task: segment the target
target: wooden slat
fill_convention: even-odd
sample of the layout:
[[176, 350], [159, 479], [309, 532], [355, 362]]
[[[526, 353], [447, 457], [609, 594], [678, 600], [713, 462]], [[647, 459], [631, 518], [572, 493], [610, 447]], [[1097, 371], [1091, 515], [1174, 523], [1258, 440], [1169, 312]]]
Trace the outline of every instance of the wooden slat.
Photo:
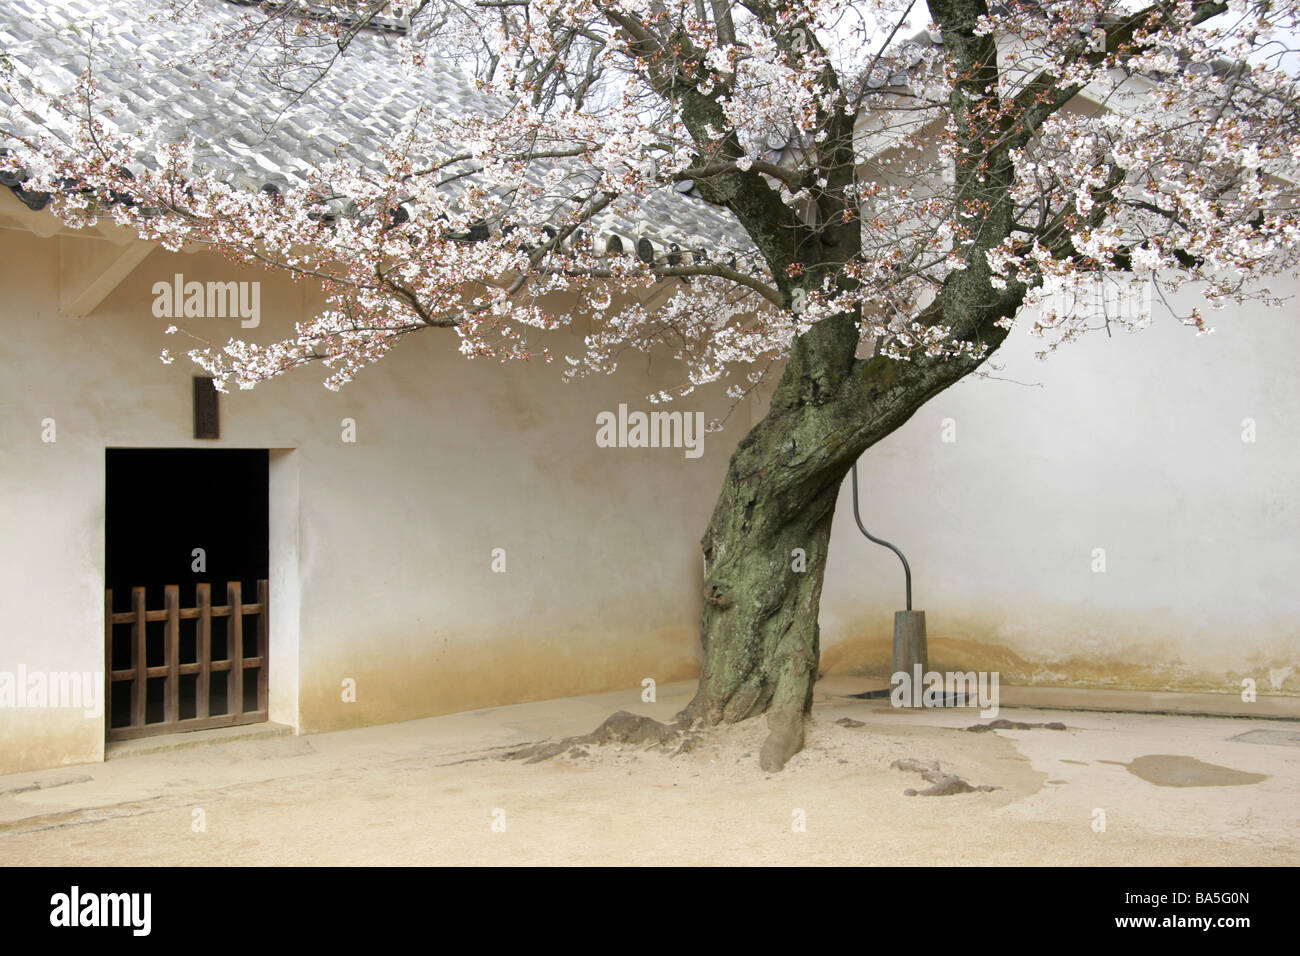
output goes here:
[[[167, 732], [184, 732], [232, 726], [238, 726], [266, 721], [268, 717], [266, 712], [254, 711], [238, 715], [232, 714], [212, 716], [200, 719], [188, 719], [167, 726]], [[107, 738], [112, 741], [135, 739], [157, 735], [162, 724], [155, 723], [142, 727], [111, 728]]]
[[[163, 733], [248, 724], [269, 719], [269, 588], [267, 580], [257, 581], [258, 602], [243, 604], [241, 581], [228, 582], [228, 604], [215, 609], [211, 604], [210, 584], [198, 583], [194, 608], [180, 608], [178, 585], [167, 585], [164, 590], [164, 610], [147, 610], [145, 587], [132, 588], [132, 611], [113, 613], [113, 590], [105, 590], [105, 685], [106, 731], [109, 740], [126, 740]], [[117, 682], [130, 682], [131, 714], [129, 727], [112, 727], [111, 688]], [[130, 667], [113, 670], [113, 627], [119, 623], [132, 625]], [[147, 623], [164, 621], [164, 662], [151, 668], [147, 663]], [[148, 679], [164, 677], [164, 720], [147, 724]], [[196, 619], [196, 662], [180, 663], [179, 621]], [[181, 719], [179, 712], [180, 677], [196, 674], [196, 717]], [[209, 699], [212, 673], [226, 673], [228, 706], [225, 714], [211, 716]], [[228, 653], [226, 661], [211, 660], [211, 620], [219, 616], [226, 618]], [[245, 614], [257, 614], [258, 654], [244, 657], [243, 620]], [[245, 712], [243, 673], [250, 668], [258, 668], [256, 709]]]
[[164, 722], [173, 722], [179, 720], [179, 585], [166, 585], [164, 592], [166, 619], [164, 645], [164, 659], [166, 678], [164, 697]]
[[113, 593], [111, 589], [105, 589], [105, 666], [104, 671], [105, 677], [103, 714], [106, 728], [111, 727], [112, 715], [113, 655]]
[[269, 583], [265, 580], [259, 580], [257, 584], [258, 606], [257, 636], [259, 661], [258, 667], [257, 700], [256, 710], [261, 711], [269, 711], [269, 684], [268, 680], [269, 642]]
[[196, 719], [209, 717], [211, 653], [211, 600], [209, 583], [199, 583], [196, 587], [196, 603], [199, 614], [196, 632], [196, 655], [200, 668], [196, 686]]
[[[169, 666], [164, 664], [156, 667], [147, 667], [143, 674], [149, 678], [164, 678], [173, 671]], [[135, 680], [135, 670], [113, 670], [112, 675], [113, 683], [120, 683], [124, 680]], [[184, 663], [176, 669], [183, 676], [201, 673], [199, 662], [194, 663]], [[209, 670], [222, 674], [230, 668], [230, 661], [213, 661]], [[245, 657], [244, 662], [244, 670], [263, 666], [263, 658], [257, 657]]]
[[132, 590], [132, 599], [134, 618], [132, 629], [133, 663], [137, 676], [132, 686], [131, 699], [132, 713], [131, 726], [144, 726], [146, 721], [147, 683], [146, 674], [147, 662], [146, 639], [146, 588], [135, 586]]
[[[113, 615], [113, 623], [132, 623], [135, 619], [135, 612], [118, 612]], [[166, 621], [167, 612], [164, 610], [146, 611], [146, 620], [150, 622]], [[230, 613], [230, 608], [227, 604], [210, 607], [210, 613], [212, 617], [227, 617]], [[195, 608], [181, 608], [179, 614], [182, 620], [199, 618], [199, 610]], [[246, 603], [241, 606], [243, 613], [247, 615], [259, 613], [261, 608], [260, 603]]]
[[228, 602], [231, 608], [231, 615], [226, 619], [227, 635], [227, 651], [231, 666], [227, 676], [227, 713], [238, 715], [243, 711], [243, 656], [242, 652], [243, 634], [243, 622], [241, 602], [241, 581], [229, 581], [228, 586]]

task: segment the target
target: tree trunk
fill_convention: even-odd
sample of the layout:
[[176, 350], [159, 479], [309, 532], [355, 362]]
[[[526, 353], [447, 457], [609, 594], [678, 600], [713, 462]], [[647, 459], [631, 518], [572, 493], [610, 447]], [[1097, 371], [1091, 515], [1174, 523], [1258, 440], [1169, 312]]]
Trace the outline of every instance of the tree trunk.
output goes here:
[[[734, 458], [704, 541], [707, 571], [702, 629], [704, 657], [699, 694], [692, 705], [694, 716], [703, 716], [709, 723], [738, 721], [768, 711], [770, 733], [759, 756], [764, 770], [779, 770], [803, 745], [803, 717], [810, 711], [819, 658], [818, 611], [835, 505], [845, 469], [837, 464], [821, 463], [790, 467], [773, 460], [774, 470], [741, 474]], [[796, 423], [789, 415], [766, 419], [764, 432], [777, 444], [796, 445]], [[799, 494], [792, 494], [782, 485], [793, 477], [800, 486]], [[803, 475], [779, 474], [786, 467]]]
[[819, 658], [818, 612], [834, 511], [843, 477], [864, 450], [903, 424], [925, 401], [981, 364], [975, 359], [895, 361], [883, 358], [856, 361], [857, 324], [848, 316], [821, 322], [796, 342], [767, 416], [738, 444], [702, 544], [707, 567], [702, 622], [703, 664], [698, 694], [680, 716], [701, 719], [707, 723], [734, 722], [767, 712], [770, 733], [759, 756], [762, 769], [776, 772], [804, 745], [804, 716], [810, 711]]
[[[770, 732], [759, 757], [763, 770], [778, 771], [804, 744], [804, 718], [810, 709], [819, 656], [818, 611], [834, 510], [842, 478], [862, 452], [899, 427], [933, 396], [976, 369], [1007, 336], [1005, 319], [1015, 315], [1028, 289], [1021, 281], [994, 281], [986, 253], [1012, 234], [1015, 214], [1010, 192], [1015, 178], [1008, 144], [991, 142], [972, 105], [997, 89], [996, 44], [975, 32], [983, 2], [930, 3], [951, 42], [944, 48], [964, 77], [951, 96], [963, 158], [957, 163], [958, 187], [971, 208], [979, 207], [979, 229], [960, 249], [964, 265], [945, 276], [932, 301], [914, 319], [920, 326], [945, 329], [947, 340], [982, 347], [981, 358], [914, 356], [910, 361], [856, 358], [860, 317], [848, 314], [823, 319], [795, 340], [769, 412], [737, 446], [702, 544], [707, 567], [701, 633], [704, 657], [699, 692], [681, 716], [717, 723], [767, 713]], [[771, 191], [712, 187], [712, 201], [725, 202], [764, 253], [782, 292], [797, 302], [796, 292], [818, 290], [831, 277], [842, 290], [854, 287], [845, 266], [861, 254], [862, 219], [846, 188], [857, 178], [852, 123], [830, 137], [837, 147], [814, 229], [786, 228], [785, 208], [775, 210]], [[847, 123], [837, 108], [834, 123]]]

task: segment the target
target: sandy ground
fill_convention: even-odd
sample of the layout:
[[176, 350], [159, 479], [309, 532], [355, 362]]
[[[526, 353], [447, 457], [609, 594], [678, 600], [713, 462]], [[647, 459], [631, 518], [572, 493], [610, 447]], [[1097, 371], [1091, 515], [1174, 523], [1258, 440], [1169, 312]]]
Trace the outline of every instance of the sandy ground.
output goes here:
[[[1300, 724], [1284, 721], [1003, 709], [999, 717], [1025, 722], [1062, 721], [1068, 730], [963, 731], [981, 720], [974, 710], [893, 711], [886, 702], [844, 699], [867, 685], [855, 679], [833, 678], [821, 682], [807, 746], [779, 775], [761, 772], [756, 759], [765, 731], [761, 719], [713, 731], [696, 750], [675, 756], [635, 747], [586, 747], [587, 756], [563, 756], [533, 765], [498, 758], [520, 744], [588, 732], [616, 709], [668, 720], [690, 698], [691, 685], [662, 686], [657, 704], [641, 703], [638, 691], [526, 704], [330, 734], [215, 743], [49, 771], [0, 777], [0, 862], [11, 865], [482, 864], [962, 864], [1275, 865], [1300, 863], [1300, 747], [1277, 741], [1300, 734]], [[1127, 765], [1159, 754], [1185, 757], [1262, 777], [1240, 785], [1168, 786], [1145, 780]], [[906, 789], [927, 787], [918, 774], [890, 767], [898, 759], [938, 761], [943, 770], [997, 790], [932, 797], [903, 795]], [[1281, 731], [1267, 744], [1228, 739], [1252, 730]], [[836, 724], [847, 716], [863, 726]]]

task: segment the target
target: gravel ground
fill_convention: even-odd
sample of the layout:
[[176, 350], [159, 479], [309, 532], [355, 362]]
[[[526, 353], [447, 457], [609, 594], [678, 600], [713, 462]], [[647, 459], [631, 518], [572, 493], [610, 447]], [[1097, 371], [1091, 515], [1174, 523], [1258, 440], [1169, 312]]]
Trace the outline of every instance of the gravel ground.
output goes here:
[[[328, 734], [195, 743], [196, 734], [173, 738], [177, 749], [56, 770], [0, 777], [0, 860], [9, 865], [536, 864], [1294, 865], [1300, 862], [1300, 748], [1293, 744], [1300, 724], [1285, 721], [1001, 708], [1000, 718], [1024, 724], [1064, 723], [1066, 730], [1036, 727], [972, 733], [963, 729], [983, 722], [974, 710], [893, 711], [885, 702], [846, 699], [862, 682], [836, 677], [821, 682], [806, 748], [779, 774], [766, 774], [756, 761], [765, 730], [761, 719], [710, 731], [687, 753], [628, 745], [587, 745], [533, 765], [501, 756], [528, 743], [587, 733], [618, 709], [667, 721], [690, 698], [691, 685], [662, 686], [657, 704], [641, 703], [638, 691], [540, 702]], [[1252, 742], [1230, 739], [1259, 729]], [[970, 788], [941, 783], [954, 776]]]

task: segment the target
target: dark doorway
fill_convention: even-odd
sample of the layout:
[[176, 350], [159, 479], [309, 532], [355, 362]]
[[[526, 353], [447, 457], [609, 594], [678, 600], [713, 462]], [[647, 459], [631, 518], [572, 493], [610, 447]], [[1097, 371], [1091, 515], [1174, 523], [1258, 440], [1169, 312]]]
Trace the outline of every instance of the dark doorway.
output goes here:
[[113, 739], [266, 720], [267, 679], [268, 478], [270, 454], [265, 450], [159, 449], [107, 449], [106, 458], [105, 568], [109, 735]]

